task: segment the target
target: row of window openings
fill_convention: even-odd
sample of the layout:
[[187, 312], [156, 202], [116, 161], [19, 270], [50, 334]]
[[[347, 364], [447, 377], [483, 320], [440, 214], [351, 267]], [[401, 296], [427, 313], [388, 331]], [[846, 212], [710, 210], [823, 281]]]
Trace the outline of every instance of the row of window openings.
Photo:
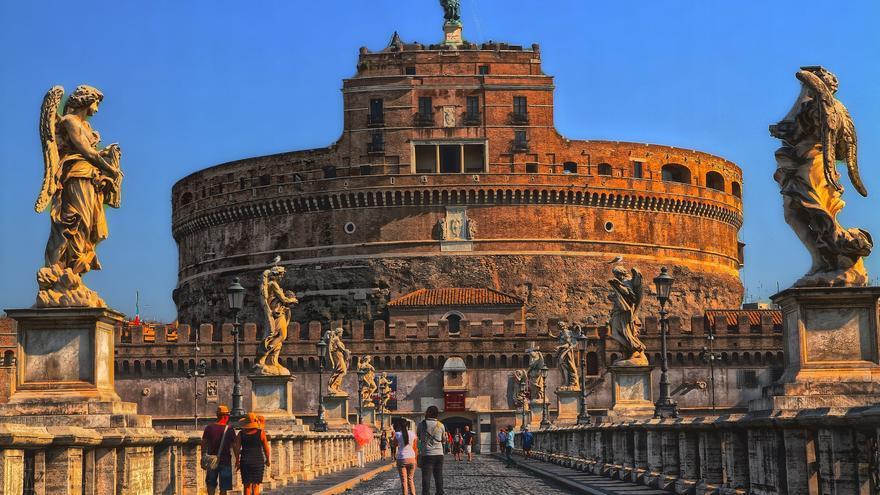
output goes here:
[[[478, 75], [490, 75], [490, 66], [486, 65], [480, 65], [477, 69]], [[404, 69], [404, 75], [416, 75], [416, 66], [406, 66]]]
[[[434, 121], [433, 101], [432, 97], [423, 96], [418, 98], [418, 111], [415, 117], [415, 124], [422, 126], [433, 125]], [[480, 101], [479, 96], [467, 96], [464, 120], [464, 125], [477, 125], [481, 123], [480, 110]], [[511, 118], [511, 124], [527, 124], [529, 120], [527, 97], [521, 96], [514, 96], [513, 111]], [[368, 116], [368, 125], [384, 125], [384, 100], [380, 98], [370, 99], [370, 112]]]

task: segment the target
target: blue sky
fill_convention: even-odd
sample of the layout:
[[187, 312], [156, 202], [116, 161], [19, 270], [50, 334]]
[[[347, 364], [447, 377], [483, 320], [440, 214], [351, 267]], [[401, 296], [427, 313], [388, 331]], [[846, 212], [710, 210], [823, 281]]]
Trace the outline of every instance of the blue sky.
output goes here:
[[[0, 201], [0, 308], [31, 306], [36, 292], [35, 271], [41, 266], [49, 217], [31, 209], [43, 174], [37, 124], [40, 101], [47, 88], [60, 83], [69, 91], [85, 82], [105, 91], [105, 103], [92, 121], [105, 141], [122, 144], [125, 179], [122, 209], [109, 211], [110, 237], [98, 249], [105, 270], [88, 274], [85, 281], [114, 308], [133, 315], [136, 289], [141, 291], [141, 316], [167, 320], [176, 318], [171, 293], [176, 281], [177, 251], [170, 233], [170, 188], [176, 180], [198, 169], [237, 158], [328, 145], [341, 135], [341, 79], [353, 75], [359, 46], [382, 49], [396, 29], [405, 41], [439, 42], [443, 15], [437, 0], [300, 1], [90, 1], [87, 7], [64, 2], [0, 1], [0, 93], [6, 97], [0, 125], [0, 163], [4, 185]], [[808, 256], [783, 220], [777, 186], [773, 179], [775, 142], [766, 129], [786, 113], [799, 89], [793, 73], [802, 65], [824, 65], [837, 74], [842, 84], [838, 95], [853, 115], [860, 138], [859, 159], [870, 198], [860, 198], [848, 183], [842, 222], [880, 234], [880, 217], [875, 213], [880, 194], [880, 101], [875, 94], [880, 74], [880, 1], [709, 1], [463, 0], [464, 36], [471, 41], [506, 41], [518, 44], [541, 43], [544, 72], [555, 76], [556, 126], [566, 137], [660, 143], [716, 153], [739, 164], [744, 170], [746, 266], [742, 273], [750, 298], [763, 297], [789, 285], [808, 268]], [[880, 276], [880, 258], [876, 255], [867, 262], [872, 278]]]

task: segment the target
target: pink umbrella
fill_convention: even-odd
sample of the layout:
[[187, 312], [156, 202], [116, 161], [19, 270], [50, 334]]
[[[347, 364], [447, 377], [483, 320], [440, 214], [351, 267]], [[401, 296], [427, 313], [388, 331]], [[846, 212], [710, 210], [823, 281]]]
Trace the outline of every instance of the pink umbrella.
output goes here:
[[353, 427], [353, 433], [355, 440], [359, 446], [364, 446], [371, 442], [373, 438], [373, 429], [369, 425], [365, 424], [358, 424]]

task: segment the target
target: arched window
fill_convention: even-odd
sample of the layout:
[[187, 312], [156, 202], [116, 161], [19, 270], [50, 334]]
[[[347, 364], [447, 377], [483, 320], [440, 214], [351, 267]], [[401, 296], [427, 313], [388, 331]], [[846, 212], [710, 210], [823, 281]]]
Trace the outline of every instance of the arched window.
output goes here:
[[741, 189], [741, 185], [737, 182], [732, 182], [731, 185], [731, 191], [733, 195], [739, 198], [741, 198], [742, 194]]
[[719, 172], [711, 171], [706, 174], [706, 187], [720, 191], [724, 191], [725, 188], [724, 184], [724, 180], [723, 176]]
[[570, 162], [564, 162], [563, 167], [563, 173], [566, 174], [577, 174], [577, 163], [568, 161]]
[[8, 350], [4, 352], [3, 360], [3, 364], [6, 366], [10, 366], [13, 364], [14, 360], [14, 353], [12, 350]]
[[182, 205], [186, 205], [193, 201], [193, 194], [190, 192], [186, 192], [181, 195], [180, 200], [180, 204]]
[[598, 357], [597, 353], [593, 352], [588, 352], [586, 358], [586, 376], [595, 376], [599, 375], [599, 364]]
[[689, 168], [679, 164], [665, 164], [661, 170], [662, 180], [667, 181], [691, 184], [691, 173]]
[[601, 176], [611, 176], [612, 174], [612, 168], [610, 164], [606, 163], [601, 163], [597, 165], [597, 174]]
[[451, 335], [460, 335], [460, 323], [462, 319], [461, 315], [452, 313], [446, 316], [446, 319], [448, 323], [448, 333]]

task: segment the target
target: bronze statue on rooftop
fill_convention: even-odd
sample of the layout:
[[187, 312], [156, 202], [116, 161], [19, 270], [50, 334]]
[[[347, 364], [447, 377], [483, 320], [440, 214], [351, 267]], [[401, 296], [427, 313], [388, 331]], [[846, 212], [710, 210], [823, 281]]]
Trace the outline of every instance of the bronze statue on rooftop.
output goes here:
[[841, 197], [843, 189], [839, 182], [837, 160], [845, 161], [851, 183], [861, 195], [867, 196], [867, 191], [859, 175], [857, 160], [857, 140], [854, 124], [846, 108], [835, 96], [839, 83], [835, 75], [820, 66], [803, 67], [795, 75], [801, 82], [801, 91], [791, 110], [779, 123], [770, 126], [770, 135], [783, 141], [783, 145], [774, 153], [778, 165], [773, 178], [779, 183], [783, 201], [785, 219], [806, 247], [812, 258], [812, 265], [809, 271], [795, 283], [796, 287], [819, 286], [865, 286], [869, 279], [862, 259], [869, 254], [873, 246], [872, 236], [861, 228], [844, 229], [838, 222], [836, 217], [845, 204]]
[[101, 136], [90, 125], [89, 118], [94, 115], [103, 99], [102, 92], [92, 86], [80, 85], [72, 92], [63, 106], [62, 115], [58, 116], [58, 108], [64, 95], [64, 87], [53, 86], [43, 98], [39, 126], [44, 162], [44, 176], [39, 194], [34, 207], [38, 214], [50, 206], [51, 228], [45, 251], [45, 266], [37, 272], [39, 290], [35, 307], [106, 307], [105, 302], [82, 282], [81, 276], [88, 271], [102, 269], [96, 254], [96, 245], [108, 237], [108, 227], [103, 206], [120, 207], [122, 173], [120, 167], [121, 150], [116, 142], [100, 149]]
[[461, 24], [460, 13], [460, 0], [440, 0], [440, 3], [444, 10], [444, 18], [447, 24]]

